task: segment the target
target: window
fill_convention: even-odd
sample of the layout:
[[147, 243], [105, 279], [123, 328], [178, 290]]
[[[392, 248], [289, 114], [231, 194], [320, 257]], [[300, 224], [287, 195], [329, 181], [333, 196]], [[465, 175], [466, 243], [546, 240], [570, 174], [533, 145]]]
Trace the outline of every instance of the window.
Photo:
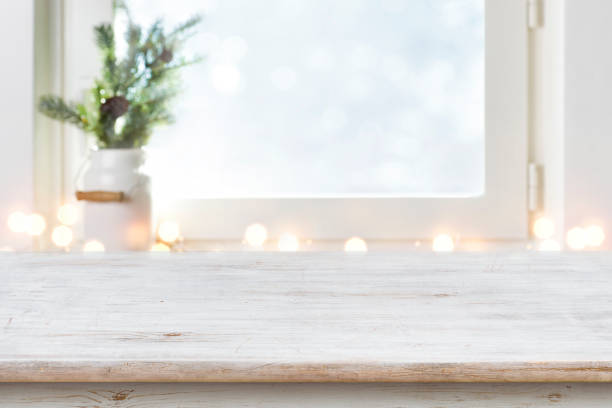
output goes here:
[[266, 0], [180, 1], [170, 6], [163, 0], [130, 0], [133, 16], [138, 22], [149, 23], [159, 15], [170, 25], [200, 11], [206, 18], [200, 32], [190, 44], [190, 52], [206, 56], [205, 62], [190, 69], [184, 78], [187, 89], [177, 108], [177, 125], [156, 132], [150, 147], [149, 171], [153, 177], [162, 216], [179, 220], [187, 238], [238, 238], [250, 222], [265, 222], [273, 236], [287, 230], [312, 238], [344, 238], [353, 234], [371, 238], [423, 238], [445, 229], [469, 237], [496, 238], [522, 238], [526, 236], [526, 47], [525, 4], [500, 0], [359, 0]]
[[[484, 0], [394, 1], [390, 2], [342, 0], [326, 1], [228, 0], [202, 10], [201, 1], [184, 1], [170, 9], [164, 8], [165, 1], [132, 0], [133, 15], [149, 24], [162, 13], [169, 24], [177, 24], [196, 10], [208, 13], [203, 30], [190, 42], [190, 50], [206, 57], [206, 63], [192, 67], [185, 76], [187, 86], [178, 111], [177, 125], [158, 132], [151, 146], [151, 171], [164, 194], [188, 198], [363, 196], [466, 196], [482, 194], [484, 184]], [[169, 162], [180, 155], [181, 162]], [[180, 177], [188, 173], [198, 177]]]

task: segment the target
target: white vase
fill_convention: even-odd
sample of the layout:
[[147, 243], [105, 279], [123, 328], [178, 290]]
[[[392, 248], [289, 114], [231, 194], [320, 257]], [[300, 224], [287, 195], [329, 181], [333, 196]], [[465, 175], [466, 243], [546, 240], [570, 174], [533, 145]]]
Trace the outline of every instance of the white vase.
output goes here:
[[[102, 242], [108, 252], [123, 251], [145, 250], [149, 249], [153, 238], [152, 218], [151, 185], [149, 176], [143, 173], [141, 168], [145, 161], [145, 152], [141, 149], [102, 149], [91, 151], [88, 168], [83, 175], [79, 195], [85, 200], [84, 211], [84, 240], [96, 240]], [[120, 202], [115, 198], [120, 197]]]

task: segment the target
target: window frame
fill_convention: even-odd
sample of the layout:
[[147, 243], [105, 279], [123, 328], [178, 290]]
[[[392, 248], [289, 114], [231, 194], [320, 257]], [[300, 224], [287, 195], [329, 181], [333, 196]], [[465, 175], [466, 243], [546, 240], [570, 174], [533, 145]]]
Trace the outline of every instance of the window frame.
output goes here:
[[[528, 237], [527, 180], [528, 79], [526, 1], [485, 0], [485, 192], [480, 196], [462, 197], [260, 198], [245, 198], [182, 200], [164, 203], [157, 201], [155, 211], [158, 218], [174, 220], [180, 224], [183, 236], [188, 240], [240, 240], [247, 225], [258, 222], [266, 226], [272, 240], [287, 231], [304, 238], [333, 240], [356, 236], [368, 239], [425, 239], [444, 232], [465, 238], [522, 240]], [[97, 74], [90, 66], [78, 65], [76, 61], [94, 57], [95, 47], [70, 47], [69, 50], [79, 50], [79, 58], [64, 58], [64, 85], [71, 90], [82, 86]], [[82, 160], [83, 145], [71, 137], [73, 148], [64, 145], [65, 158], [64, 173], [67, 178]], [[112, 0], [96, 1], [89, 5], [106, 17]], [[65, 39], [79, 38], [76, 32], [83, 29], [81, 23], [65, 26]], [[65, 0], [67, 15], [73, 15], [71, 9], [85, 10], [85, 5], [72, 0]]]
[[492, 239], [526, 239], [528, 229], [527, 186], [527, 54], [526, 1], [485, 0], [485, 190], [482, 195], [471, 197], [451, 197], [267, 198], [187, 199], [163, 204], [158, 213], [161, 218], [178, 221], [186, 239], [240, 239], [247, 225], [257, 222], [266, 226], [273, 239], [286, 231], [298, 236], [316, 239], [343, 239], [355, 235], [369, 239], [424, 239], [446, 231], [467, 238]]

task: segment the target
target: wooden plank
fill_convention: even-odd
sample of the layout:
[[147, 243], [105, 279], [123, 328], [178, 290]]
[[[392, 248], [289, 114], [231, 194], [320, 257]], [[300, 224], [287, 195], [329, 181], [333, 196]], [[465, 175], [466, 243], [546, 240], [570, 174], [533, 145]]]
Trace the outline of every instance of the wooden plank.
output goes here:
[[293, 408], [493, 408], [525, 407], [609, 408], [612, 397], [612, 384], [294, 384], [133, 384], [0, 384], [0, 407], [14, 408], [22, 406], [46, 408], [120, 407], [141, 408], [166, 408], [171, 407], [194, 408], [234, 408], [238, 407]]
[[503, 254], [367, 253], [246, 253], [202, 253], [102, 255], [54, 254], [2, 254], [0, 260], [0, 381], [113, 381], [360, 382], [404, 381], [409, 382], [515, 382], [612, 381], [612, 255], [605, 253], [548, 254], [534, 253]]

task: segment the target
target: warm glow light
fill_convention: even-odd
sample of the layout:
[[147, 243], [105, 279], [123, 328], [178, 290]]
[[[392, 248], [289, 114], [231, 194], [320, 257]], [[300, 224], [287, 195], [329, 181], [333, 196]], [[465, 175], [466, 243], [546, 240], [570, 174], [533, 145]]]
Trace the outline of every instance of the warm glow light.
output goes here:
[[155, 243], [151, 248], [151, 252], [168, 252], [170, 251], [170, 247], [167, 245], [163, 243]]
[[539, 243], [538, 248], [539, 251], [558, 251], [562, 250], [560, 245], [557, 241], [550, 239], [546, 239]]
[[566, 241], [569, 247], [574, 250], [580, 250], [584, 249], [587, 244], [587, 235], [586, 231], [582, 228], [578, 227], [574, 227], [567, 232]]
[[281, 251], [293, 252], [299, 250], [299, 242], [298, 238], [294, 235], [290, 234], [283, 234], [279, 237], [278, 244], [278, 249]]
[[0, 247], [0, 252], [15, 252], [15, 249], [13, 247], [7, 246], [2, 246], [4, 247]]
[[555, 231], [555, 227], [554, 223], [550, 218], [544, 217], [540, 217], [534, 222], [533, 227], [533, 233], [536, 238], [544, 240], [549, 239], [554, 235]]
[[151, 239], [149, 227], [144, 221], [135, 221], [127, 226], [126, 235], [126, 239], [129, 249], [143, 250], [149, 247]]
[[173, 243], [178, 239], [180, 235], [180, 231], [179, 226], [177, 223], [169, 221], [165, 221], [160, 224], [158, 230], [158, 235], [161, 240], [167, 243]]
[[72, 242], [73, 238], [73, 233], [70, 227], [63, 225], [61, 225], [54, 228], [51, 236], [52, 240], [56, 246], [61, 247], [66, 247]]
[[57, 217], [60, 222], [65, 225], [69, 225], [70, 226], [75, 224], [78, 218], [78, 208], [73, 204], [68, 203], [61, 206], [58, 210]]
[[344, 249], [346, 252], [367, 252], [367, 246], [366, 242], [362, 239], [358, 237], [353, 237], [349, 239], [348, 239], [345, 244]]
[[586, 244], [591, 247], [600, 247], [605, 239], [605, 235], [604, 231], [602, 227], [597, 225], [591, 225], [586, 230]]
[[96, 240], [92, 240], [87, 242], [86, 242], [83, 247], [83, 252], [104, 252], [105, 250], [105, 246], [100, 242]]
[[253, 247], [260, 247], [264, 244], [268, 237], [267, 230], [263, 225], [259, 224], [253, 224], [248, 226], [245, 232], [244, 238], [247, 244]]
[[46, 222], [43, 216], [39, 214], [32, 214], [27, 217], [27, 223], [26, 221], [27, 226], [26, 231], [29, 235], [34, 236], [38, 236], [42, 234], [46, 228]]
[[432, 246], [433, 251], [438, 252], [452, 252], [455, 246], [452, 237], [446, 234], [440, 234], [434, 238]]
[[10, 214], [7, 220], [7, 224], [9, 228], [12, 232], [18, 233], [22, 233], [27, 231], [28, 227], [28, 217], [22, 212], [17, 211]]

